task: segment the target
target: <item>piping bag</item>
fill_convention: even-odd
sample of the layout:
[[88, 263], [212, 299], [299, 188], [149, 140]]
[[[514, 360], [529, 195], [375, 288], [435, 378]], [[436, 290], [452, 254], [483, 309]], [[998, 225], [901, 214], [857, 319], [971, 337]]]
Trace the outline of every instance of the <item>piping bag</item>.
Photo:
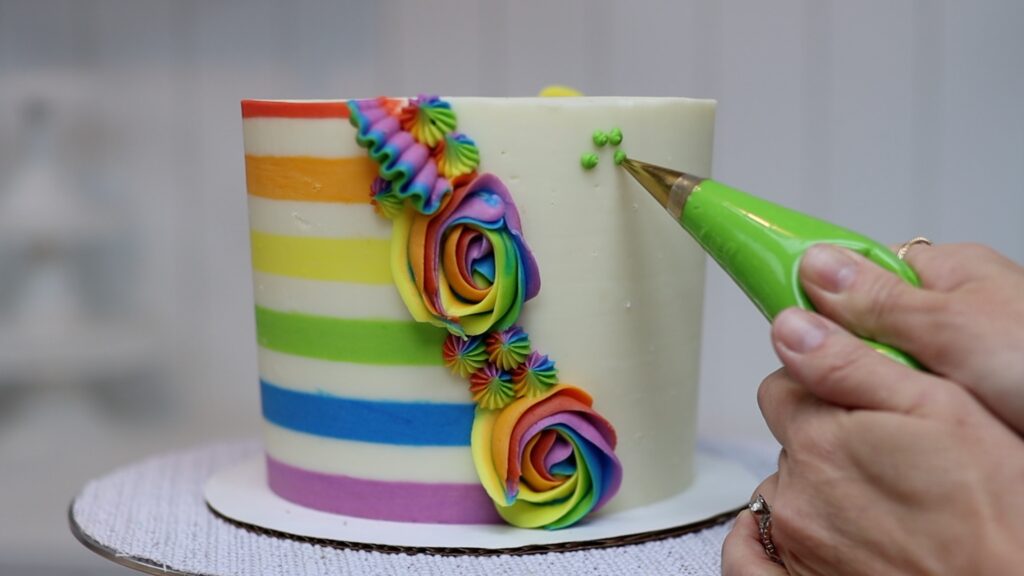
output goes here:
[[[914, 270], [886, 246], [850, 230], [767, 201], [712, 180], [627, 158], [621, 164], [667, 211], [725, 271], [770, 321], [785, 308], [796, 306], [808, 310], [815, 310], [800, 285], [798, 270], [801, 257], [810, 246], [820, 243], [829, 243], [855, 251], [914, 286], [921, 284]], [[919, 369], [919, 365], [911, 356], [888, 345], [864, 339], [875, 350], [905, 365]]]

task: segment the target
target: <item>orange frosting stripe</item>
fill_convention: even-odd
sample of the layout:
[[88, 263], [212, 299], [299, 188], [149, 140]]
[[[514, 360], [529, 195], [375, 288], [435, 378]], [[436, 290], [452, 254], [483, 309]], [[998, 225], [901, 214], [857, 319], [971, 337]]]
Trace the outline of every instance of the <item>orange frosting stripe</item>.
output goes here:
[[267, 117], [272, 118], [302, 118], [307, 119], [332, 118], [349, 119], [349, 111], [346, 101], [322, 102], [295, 102], [264, 100], [242, 100], [241, 105], [243, 118]]
[[377, 174], [377, 165], [369, 157], [336, 158], [259, 156], [246, 155], [246, 176], [249, 195], [271, 199], [301, 201], [369, 204], [371, 199], [370, 186]]

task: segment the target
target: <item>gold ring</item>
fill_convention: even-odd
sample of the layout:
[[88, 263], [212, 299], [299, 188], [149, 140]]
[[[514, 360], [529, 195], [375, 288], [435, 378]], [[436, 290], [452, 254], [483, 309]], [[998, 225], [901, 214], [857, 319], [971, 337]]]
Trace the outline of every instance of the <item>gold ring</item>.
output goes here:
[[920, 244], [932, 246], [932, 242], [927, 238], [922, 236], [918, 236], [902, 244], [898, 250], [896, 255], [899, 260], [903, 260], [911, 247]]

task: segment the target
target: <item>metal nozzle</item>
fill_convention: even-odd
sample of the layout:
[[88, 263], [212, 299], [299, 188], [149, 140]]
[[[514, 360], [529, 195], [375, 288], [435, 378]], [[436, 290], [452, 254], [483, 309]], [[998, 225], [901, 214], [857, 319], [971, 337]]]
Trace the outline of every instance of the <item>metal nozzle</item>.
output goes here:
[[691, 192], [706, 179], [633, 159], [627, 158], [621, 164], [677, 221], [681, 217], [684, 207]]

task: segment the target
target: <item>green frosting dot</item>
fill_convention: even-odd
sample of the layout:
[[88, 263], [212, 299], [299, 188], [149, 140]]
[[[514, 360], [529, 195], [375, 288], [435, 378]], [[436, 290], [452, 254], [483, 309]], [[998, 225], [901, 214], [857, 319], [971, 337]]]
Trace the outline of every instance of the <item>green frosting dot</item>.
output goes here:
[[600, 130], [595, 130], [592, 137], [593, 142], [596, 146], [601, 147], [605, 146], [608, 142], [609, 138], [608, 134]]
[[613, 145], [617, 146], [622, 142], [623, 136], [621, 130], [618, 128], [614, 128], [609, 131], [608, 136], [608, 141]]
[[621, 165], [627, 157], [626, 153], [621, 150], [617, 150], [614, 154], [614, 165]]
[[580, 161], [581, 165], [584, 169], [588, 170], [592, 169], [598, 165], [598, 155], [594, 153], [586, 153], [581, 156]]

